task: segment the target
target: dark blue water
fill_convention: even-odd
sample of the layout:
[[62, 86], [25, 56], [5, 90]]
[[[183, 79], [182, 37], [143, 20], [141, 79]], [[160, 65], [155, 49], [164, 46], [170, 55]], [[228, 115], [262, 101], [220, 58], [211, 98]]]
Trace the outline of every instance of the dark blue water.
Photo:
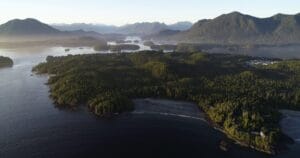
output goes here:
[[[32, 75], [31, 68], [38, 63], [44, 61], [47, 55], [66, 55], [63, 48], [36, 48], [28, 50], [0, 50], [0, 55], [12, 57], [16, 65], [12, 68], [0, 69], [0, 158], [17, 158], [21, 157], [30, 158], [62, 158], [93, 157], [136, 157], [143, 158], [147, 157], [151, 158], [156, 157], [172, 157], [189, 158], [193, 157], [202, 158], [218, 158], [216, 157], [228, 158], [267, 157], [266, 155], [243, 148], [235, 146], [228, 152], [224, 152], [219, 149], [218, 144], [224, 135], [210, 127], [205, 123], [199, 120], [169, 116], [152, 115], [130, 114], [124, 114], [113, 119], [100, 119], [95, 117], [84, 108], [75, 111], [61, 110], [55, 107], [49, 97], [48, 88], [45, 84], [47, 81], [47, 76], [42, 76]], [[93, 52], [89, 49], [80, 50], [78, 49], [72, 49], [70, 53], [79, 54], [77, 53]]]

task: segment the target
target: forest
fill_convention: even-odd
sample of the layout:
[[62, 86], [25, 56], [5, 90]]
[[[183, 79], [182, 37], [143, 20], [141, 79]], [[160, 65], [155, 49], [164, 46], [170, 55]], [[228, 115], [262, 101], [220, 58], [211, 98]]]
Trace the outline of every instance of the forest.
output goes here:
[[139, 50], [140, 48], [140, 46], [133, 44], [124, 44], [112, 45], [108, 45], [106, 41], [105, 43], [98, 44], [94, 46], [94, 50], [97, 51], [107, 51], [109, 50], [115, 52], [120, 52], [124, 50], [125, 50], [129, 51], [128, 50], [132, 51]]
[[136, 53], [93, 54], [85, 55], [70, 55], [62, 57], [48, 56], [45, 63], [40, 64], [32, 69], [39, 74], [50, 74], [49, 83], [51, 97], [58, 106], [73, 108], [85, 103], [93, 113], [98, 116], [111, 115], [133, 110], [134, 106], [131, 99], [148, 97], [190, 101], [197, 103], [202, 110], [206, 113], [209, 120], [216, 126], [222, 129], [228, 137], [246, 146], [271, 154], [277, 151], [282, 133], [279, 127], [280, 116], [279, 109], [300, 109], [300, 60], [277, 60], [273, 64], [265, 65], [250, 65], [249, 62], [255, 60], [276, 60], [239, 55], [195, 53], [182, 53], [178, 52], [166, 53], [150, 51]]
[[13, 65], [13, 60], [7, 57], [0, 56], [0, 68], [8, 67], [12, 67]]

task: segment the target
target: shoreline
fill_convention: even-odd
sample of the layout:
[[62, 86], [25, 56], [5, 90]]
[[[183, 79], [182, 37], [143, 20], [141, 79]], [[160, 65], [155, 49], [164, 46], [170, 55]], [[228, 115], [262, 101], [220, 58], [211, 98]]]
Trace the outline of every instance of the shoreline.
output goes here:
[[[181, 101], [165, 99], [146, 98], [142, 99], [133, 99], [135, 110], [129, 113], [136, 114], [151, 114], [165, 116], [174, 116], [184, 118], [199, 120], [205, 123], [215, 130], [220, 132], [224, 134], [224, 136], [228, 139], [230, 144], [234, 144], [239, 146], [244, 147], [255, 150], [259, 152], [265, 153], [271, 155], [276, 155], [278, 154], [278, 150], [274, 151], [267, 151], [245, 143], [236, 139], [222, 128], [217, 125], [214, 123], [208, 118], [206, 113], [202, 111], [196, 103], [189, 102], [185, 101]], [[295, 142], [296, 141], [298, 140], [293, 138], [283, 129], [285, 128], [281, 128], [283, 133], [286, 137], [292, 138]], [[294, 113], [292, 114], [297, 114], [298, 117], [299, 115], [299, 122], [300, 120], [300, 112], [288, 110], [282, 110], [279, 112], [286, 111]], [[299, 125], [299, 136], [300, 134], [300, 123]], [[300, 136], [298, 139], [300, 143]]]
[[[239, 146], [244, 147], [255, 150], [259, 152], [266, 153], [266, 154], [275, 155], [275, 153], [268, 151], [262, 150], [253, 146], [249, 145], [236, 139], [223, 129], [211, 121], [210, 120], [207, 116], [199, 107], [196, 103], [189, 102], [164, 99], [144, 98], [146, 99], [133, 99], [134, 105], [137, 108], [133, 111], [129, 113], [134, 114], [154, 114], [164, 116], [174, 116], [184, 118], [199, 120], [205, 123], [212, 128], [217, 131], [221, 132], [226, 138], [230, 144], [234, 144]], [[184, 113], [183, 115], [181, 111], [180, 110], [186, 111]], [[197, 109], [196, 112], [191, 110], [194, 110]]]
[[162, 99], [144, 98], [146, 99], [133, 99], [133, 101], [135, 109], [130, 113], [137, 114], [156, 114], [168, 116], [176, 116], [185, 118], [198, 119], [207, 122], [205, 118], [205, 112], [201, 111], [197, 104], [189, 102], [181, 101], [176, 101], [172, 100]]

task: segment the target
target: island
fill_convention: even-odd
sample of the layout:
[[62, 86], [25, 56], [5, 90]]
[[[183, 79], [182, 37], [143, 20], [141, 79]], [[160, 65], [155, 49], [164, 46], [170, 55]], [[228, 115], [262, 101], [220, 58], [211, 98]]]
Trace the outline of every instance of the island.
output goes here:
[[242, 145], [270, 154], [276, 153], [280, 147], [283, 135], [279, 123], [281, 119], [280, 109], [300, 109], [300, 91], [299, 87], [300, 77], [300, 60], [289, 60], [267, 59], [267, 61], [275, 61], [268, 64], [250, 65], [251, 61], [263, 61], [265, 58], [225, 54], [209, 54], [200, 52], [170, 53], [165, 53], [153, 51], [145, 51], [147, 52], [127, 53], [72, 55], [61, 57], [48, 56], [45, 63], [41, 63], [33, 68], [34, 72], [41, 74], [50, 74], [48, 84], [50, 88], [50, 96], [58, 106], [72, 108], [84, 104], [97, 116], [113, 115], [134, 110], [133, 100], [137, 98], [156, 98], [186, 101], [196, 103], [205, 114], [208, 122], [223, 132], [231, 139]]
[[112, 45], [108, 45], [107, 42], [102, 42], [104, 43], [98, 43], [98, 44], [94, 46], [94, 50], [97, 51], [107, 51], [109, 50], [115, 52], [119, 52], [125, 50], [133, 51], [141, 49], [140, 48], [140, 46], [132, 44], [122, 44]]
[[108, 51], [109, 49], [109, 44], [108, 46], [107, 42], [100, 42], [98, 43], [94, 46], [94, 50], [97, 51]]
[[161, 50], [172, 51], [176, 50], [177, 46], [177, 45], [164, 44], [162, 45], [152, 45], [149, 47], [153, 50], [160, 51]]
[[110, 45], [110, 50], [115, 52], [119, 52], [125, 50], [131, 51], [135, 51], [140, 49], [140, 46], [139, 45], [131, 44], [120, 44], [116, 45]]
[[151, 47], [151, 46], [155, 45], [155, 43], [151, 41], [145, 41], [143, 44], [143, 45]]
[[122, 40], [116, 40], [115, 42], [116, 44], [120, 44], [133, 43], [133, 41], [131, 40], [126, 40], [120, 39]]
[[0, 56], [0, 68], [8, 67], [12, 67], [13, 65], [13, 60], [7, 57]]

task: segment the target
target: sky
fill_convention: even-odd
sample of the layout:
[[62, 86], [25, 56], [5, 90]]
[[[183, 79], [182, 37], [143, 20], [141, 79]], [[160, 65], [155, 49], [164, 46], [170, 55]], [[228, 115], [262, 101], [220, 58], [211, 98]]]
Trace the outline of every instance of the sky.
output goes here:
[[188, 21], [195, 22], [201, 19], [209, 19], [214, 18], [222, 14], [229, 13], [233, 11], [237, 11], [259, 17], [268, 17], [278, 13], [291, 14], [300, 13], [300, 0], [0, 0], [0, 23], [4, 23], [12, 19], [17, 19], [34, 18], [46, 23], [98, 23], [116, 25], [120, 26], [120, 25], [138, 22], [152, 22], [156, 21], [160, 22], [164, 22], [168, 24], [174, 23], [180, 21]]

